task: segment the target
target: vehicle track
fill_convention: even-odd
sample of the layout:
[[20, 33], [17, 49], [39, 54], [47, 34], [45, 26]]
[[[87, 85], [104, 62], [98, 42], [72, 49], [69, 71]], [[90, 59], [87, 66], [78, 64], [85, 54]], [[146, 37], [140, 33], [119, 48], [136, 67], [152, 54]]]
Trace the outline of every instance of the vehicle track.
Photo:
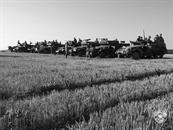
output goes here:
[[[123, 80], [118, 79], [108, 80], [104, 79], [106, 80], [101, 80], [97, 82], [92, 81], [91, 83], [85, 84], [77, 84], [79, 85], [74, 84], [70, 84], [70, 86], [67, 82], [66, 87], [64, 87], [57, 85], [47, 86], [43, 86], [38, 90], [37, 91], [35, 90], [28, 92], [22, 95], [18, 95], [14, 96], [13, 97], [14, 100], [18, 100], [27, 98], [35, 96], [40, 96], [45, 95], [43, 96], [47, 95], [53, 91], [59, 91], [59, 92], [67, 89], [71, 91], [78, 89], [82, 89], [86, 87], [86, 86], [90, 86], [91, 87], [95, 85], [109, 84], [114, 83], [121, 83], [125, 81], [131, 81], [142, 80], [146, 78], [150, 79], [151, 77], [165, 75], [173, 73], [173, 70], [168, 71], [164, 71], [158, 70], [154, 72], [147, 72], [141, 73], [137, 75], [131, 76], [127, 76], [122, 79]], [[8, 99], [12, 97], [5, 97], [5, 93], [3, 99]]]

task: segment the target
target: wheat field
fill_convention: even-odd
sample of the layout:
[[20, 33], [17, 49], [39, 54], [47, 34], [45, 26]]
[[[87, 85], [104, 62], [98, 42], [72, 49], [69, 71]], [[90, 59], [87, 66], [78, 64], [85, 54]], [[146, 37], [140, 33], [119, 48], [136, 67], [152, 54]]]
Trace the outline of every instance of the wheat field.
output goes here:
[[[61, 129], [68, 130], [115, 130], [148, 130], [173, 129], [173, 55], [165, 55], [163, 59], [148, 59], [139, 60], [110, 58], [106, 59], [96, 58], [91, 59], [78, 57], [69, 57], [65, 60], [65, 56], [45, 54], [20, 53], [0, 52], [0, 130], [57, 130]], [[160, 109], [166, 110], [167, 116], [164, 123], [159, 124], [155, 119], [153, 114]]]

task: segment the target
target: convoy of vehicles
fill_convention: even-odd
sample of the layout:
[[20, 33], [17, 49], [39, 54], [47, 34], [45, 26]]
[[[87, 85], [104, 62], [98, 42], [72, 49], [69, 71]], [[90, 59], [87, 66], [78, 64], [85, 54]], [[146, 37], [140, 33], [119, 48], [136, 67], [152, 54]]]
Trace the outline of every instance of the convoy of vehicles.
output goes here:
[[67, 53], [67, 55], [74, 56], [93, 57], [110, 58], [117, 57], [121, 58], [121, 57], [137, 59], [146, 58], [162, 58], [165, 53], [166, 55], [167, 51], [166, 45], [163, 38], [162, 37], [157, 35], [153, 41], [144, 37], [144, 41], [140, 35], [137, 40], [138, 41], [130, 41], [130, 43], [126, 43], [123, 41], [119, 42], [117, 39], [111, 41], [107, 39], [103, 38], [92, 41], [89, 39], [79, 40], [78, 42], [75, 38], [73, 41], [67, 41], [66, 44], [68, 44], [67, 49], [65, 49], [65, 45], [60, 42], [54, 41], [48, 41], [38, 42], [34, 45], [32, 45], [32, 43], [28, 44], [27, 42], [21, 43], [18, 40], [18, 45], [13, 47], [9, 46], [9, 50], [12, 52], [23, 52], [42, 53], [61, 54], [63, 55]]

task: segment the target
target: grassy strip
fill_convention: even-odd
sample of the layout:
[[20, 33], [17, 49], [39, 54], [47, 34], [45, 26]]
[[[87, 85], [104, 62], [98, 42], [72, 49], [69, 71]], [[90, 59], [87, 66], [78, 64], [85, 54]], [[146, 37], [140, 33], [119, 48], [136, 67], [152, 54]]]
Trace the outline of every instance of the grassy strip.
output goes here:
[[56, 56], [43, 57], [43, 56], [38, 57], [34, 55], [27, 57], [25, 53], [25, 57], [9, 58], [0, 59], [0, 66], [5, 69], [1, 69], [0, 78], [0, 99], [5, 99], [17, 97], [18, 98], [24, 98], [24, 97], [48, 93], [53, 90], [59, 90], [70, 89], [83, 88], [87, 86], [98, 85], [105, 83], [110, 83], [119, 82], [127, 80], [137, 80], [156, 75], [173, 73], [172, 60], [154, 60], [148, 61], [144, 60], [138, 61], [126, 60], [128, 61], [122, 60], [100, 60], [70, 59], [57, 58]]
[[[79, 122], [77, 122], [73, 125], [67, 127], [71, 130], [84, 130], [82, 129], [89, 130], [93, 129], [108, 130], [113, 130], [111, 129], [118, 130], [157, 130], [164, 129], [169, 130], [173, 129], [173, 93], [168, 94], [168, 95], [151, 100], [143, 101], [137, 101], [129, 103], [120, 102], [117, 106], [109, 108], [104, 111], [95, 112], [91, 114], [90, 113], [90, 117], [89, 121], [86, 121], [83, 117], [83, 121]], [[166, 115], [163, 123], [158, 123], [155, 118], [156, 113], [160, 111], [165, 111]]]
[[[149, 72], [141, 73], [136, 75], [130, 76], [126, 76], [126, 77], [121, 79], [121, 80], [117, 78], [118, 79], [101, 79], [97, 81], [91, 81], [93, 80], [78, 82], [74, 82], [76, 81], [75, 79], [70, 81], [68, 80], [64, 80], [64, 83], [61, 84], [59, 81], [60, 84], [51, 85], [51, 84], [47, 86], [41, 86], [36, 88], [36, 87], [33, 88], [28, 91], [24, 92], [26, 93], [21, 92], [19, 93], [15, 93], [14, 96], [13, 96], [11, 91], [11, 93], [8, 92], [7, 94], [5, 91], [1, 91], [0, 93], [1, 93], [0, 99], [7, 99], [11, 97], [12, 95], [14, 100], [15, 99], [22, 99], [34, 96], [42, 95], [46, 95], [50, 93], [50, 92], [54, 90], [57, 91], [61, 91], [65, 89], [72, 90], [78, 89], [80, 88], [84, 88], [88, 85], [92, 87], [94, 85], [110, 84], [111, 83], [122, 82], [128, 80], [130, 81], [141, 80], [145, 78], [150, 78], [152, 76], [158, 76], [166, 74], [170, 74], [173, 73], [173, 70], [167, 71], [163, 71], [157, 70], [154, 72]], [[79, 81], [81, 81], [80, 79]]]
[[87, 120], [89, 120], [89, 114], [90, 114], [96, 111], [102, 111], [110, 107], [112, 107], [121, 102], [127, 102], [132, 101], [141, 100], [145, 101], [146, 100], [155, 98], [161, 95], [164, 95], [168, 93], [173, 92], [173, 73], [168, 75], [163, 75], [159, 77], [158, 76], [150, 78], [145, 79], [142, 81], [127, 81], [120, 83], [105, 85], [95, 86], [91, 87], [87, 87], [82, 90], [80, 89], [73, 91], [66, 90], [61, 92], [54, 92], [48, 96], [44, 97], [36, 97], [30, 100], [23, 100], [15, 102], [13, 105], [6, 105], [6, 110], [8, 114], [4, 114], [2, 119], [4, 126], [9, 127], [9, 122], [11, 123], [13, 128], [28, 129], [48, 129], [55, 128], [59, 129], [65, 127], [66, 124], [75, 123], [75, 120], [81, 121], [83, 117]]

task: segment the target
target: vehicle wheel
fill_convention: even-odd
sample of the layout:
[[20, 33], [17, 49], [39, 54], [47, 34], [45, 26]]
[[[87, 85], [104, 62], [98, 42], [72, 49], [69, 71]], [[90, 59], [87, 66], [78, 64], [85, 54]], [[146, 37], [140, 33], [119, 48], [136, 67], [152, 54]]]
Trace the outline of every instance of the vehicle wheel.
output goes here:
[[156, 59], [158, 58], [157, 55], [153, 55], [153, 58]]
[[102, 58], [105, 58], [105, 53], [103, 52], [101, 52], [99, 56]]
[[163, 54], [161, 54], [160, 56], [159, 54], [159, 58], [163, 58]]
[[132, 57], [131, 55], [132, 59], [138, 60], [139, 58], [140, 60], [140, 54], [137, 52], [132, 53]]

